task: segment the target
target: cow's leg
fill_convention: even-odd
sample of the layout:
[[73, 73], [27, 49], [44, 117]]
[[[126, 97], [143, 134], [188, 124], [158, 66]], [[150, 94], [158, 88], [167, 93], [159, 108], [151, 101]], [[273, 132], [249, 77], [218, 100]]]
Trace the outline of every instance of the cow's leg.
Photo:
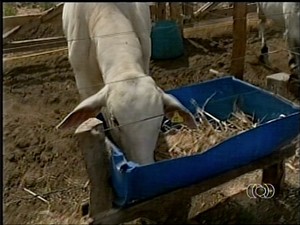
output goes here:
[[258, 16], [260, 20], [259, 25], [259, 38], [261, 38], [261, 52], [259, 58], [260, 62], [261, 62], [268, 65], [270, 64], [269, 62], [268, 47], [266, 41], [265, 34], [265, 30], [266, 18], [265, 16], [259, 8], [258, 6]]

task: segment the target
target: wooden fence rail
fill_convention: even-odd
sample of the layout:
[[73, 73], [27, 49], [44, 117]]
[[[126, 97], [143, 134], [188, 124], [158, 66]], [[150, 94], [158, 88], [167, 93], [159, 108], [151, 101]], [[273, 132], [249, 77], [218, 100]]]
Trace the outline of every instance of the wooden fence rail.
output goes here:
[[49, 38], [45, 38], [29, 40], [19, 41], [9, 42], [4, 44], [3, 47], [3, 53], [5, 54], [23, 52], [30, 51], [43, 50], [41, 49], [57, 48], [67, 46], [67, 42], [65, 38], [66, 37], [53, 37]]
[[[208, 2], [198, 9], [194, 5], [193, 3], [185, 2], [160, 2], [150, 5], [150, 9], [152, 21], [165, 20], [163, 19], [171, 20], [175, 20], [178, 24], [183, 25], [187, 22], [191, 22], [192, 21], [196, 22], [200, 20], [207, 19], [213, 19], [224, 18], [233, 15], [233, 7], [224, 8], [220, 9], [216, 8], [219, 3], [212, 2]], [[17, 28], [22, 26], [27, 25], [35, 21], [39, 20], [40, 23], [51, 22], [54, 18], [61, 17], [63, 7], [63, 3], [59, 3], [57, 6], [39, 14], [31, 15], [11, 16], [3, 18], [3, 37], [7, 38], [10, 34], [17, 30]], [[256, 4], [248, 4], [248, 8], [247, 12], [256, 12]]]

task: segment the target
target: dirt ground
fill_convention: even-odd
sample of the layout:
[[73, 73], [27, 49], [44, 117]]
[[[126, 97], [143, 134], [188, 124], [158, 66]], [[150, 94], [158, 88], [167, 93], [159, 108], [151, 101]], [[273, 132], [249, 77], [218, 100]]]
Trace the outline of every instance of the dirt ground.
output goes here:
[[[66, 224], [75, 224], [80, 222], [80, 205], [88, 198], [89, 188], [85, 185], [88, 180], [82, 156], [72, 131], [57, 131], [55, 127], [67, 113], [79, 103], [79, 98], [75, 83], [74, 76], [69, 64], [66, 51], [62, 51], [51, 54], [15, 60], [4, 60], [3, 89], [4, 99], [4, 128], [3, 133], [4, 153], [4, 224], [45, 224], [49, 223]], [[286, 181], [286, 186], [282, 194], [277, 198], [261, 201], [249, 200], [243, 193], [228, 199], [228, 197], [238, 192], [251, 182], [259, 181], [261, 174], [258, 170], [194, 198], [191, 215], [195, 217], [199, 212], [206, 211], [191, 221], [196, 224], [264, 224], [294, 224], [299, 223], [299, 199], [300, 191], [299, 173], [287, 168]], [[208, 39], [199, 35], [192, 38], [193, 43], [201, 44], [202, 48], [194, 46], [188, 39], [184, 40], [185, 56], [173, 60], [151, 61], [151, 75], [164, 90], [204, 81], [220, 77], [209, 72], [210, 68], [223, 72], [229, 72], [233, 39], [229, 36]], [[256, 33], [250, 33], [248, 37], [247, 51], [244, 80], [262, 88], [266, 87], [266, 76], [274, 72], [258, 63], [257, 59], [260, 49], [260, 42]], [[271, 63], [281, 71], [289, 72], [287, 64], [287, 51], [280, 51], [270, 55]], [[270, 51], [286, 47], [279, 32], [269, 32], [270, 42]], [[299, 101], [290, 93], [286, 97], [299, 105]], [[28, 190], [43, 196], [42, 200], [28, 193]], [[205, 210], [218, 203], [213, 209]]]

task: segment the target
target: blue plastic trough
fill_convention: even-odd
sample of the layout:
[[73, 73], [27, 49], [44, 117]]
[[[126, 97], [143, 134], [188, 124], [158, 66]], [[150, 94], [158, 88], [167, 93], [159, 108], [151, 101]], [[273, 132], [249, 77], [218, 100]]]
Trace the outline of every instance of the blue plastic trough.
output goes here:
[[114, 203], [121, 207], [142, 200], [148, 199], [179, 188], [188, 186], [227, 171], [240, 167], [260, 158], [270, 154], [289, 142], [299, 133], [300, 117], [299, 107], [284, 99], [278, 97], [269, 92], [247, 83], [232, 77], [226, 77], [202, 83], [171, 90], [167, 92], [177, 97], [180, 102], [195, 114], [195, 107], [189, 102], [192, 98], [196, 100], [200, 107], [204, 104], [206, 100], [214, 94], [214, 97], [210, 100], [205, 109], [209, 113], [222, 120], [226, 120], [232, 111], [234, 102], [238, 99], [240, 108], [246, 113], [254, 116], [262, 121], [260, 125], [252, 129], [230, 138], [202, 154], [161, 161], [148, 165], [142, 166], [127, 160], [118, 148], [112, 144], [113, 149], [112, 162], [112, 181], [117, 197]]

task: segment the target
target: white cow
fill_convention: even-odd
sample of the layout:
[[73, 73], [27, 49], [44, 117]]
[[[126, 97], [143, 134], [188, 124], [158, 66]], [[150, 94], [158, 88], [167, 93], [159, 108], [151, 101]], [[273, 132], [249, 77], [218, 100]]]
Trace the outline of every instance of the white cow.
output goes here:
[[[107, 110], [110, 118], [117, 126], [114, 138], [118, 145], [123, 149], [127, 159], [142, 164], [154, 163], [154, 153], [162, 121], [164, 115], [170, 118], [176, 110], [181, 115], [186, 125], [196, 129], [196, 125], [193, 115], [176, 99], [172, 96], [163, 92], [148, 74], [150, 58], [151, 44], [150, 39], [151, 25], [149, 7], [148, 3], [65, 3], [63, 10], [63, 28], [68, 41], [69, 59], [75, 75], [78, 90], [83, 100], [58, 126], [58, 128], [77, 126], [89, 118], [97, 115], [104, 106]], [[99, 88], [102, 78], [105, 84], [103, 88]]]
[[275, 25], [284, 28], [284, 37], [287, 43], [287, 46], [290, 51], [289, 54], [289, 64], [292, 74], [300, 80], [300, 2], [258, 2], [257, 5], [258, 15], [260, 19], [259, 32], [262, 39], [262, 46], [260, 59], [265, 63], [269, 64], [268, 57], [268, 49], [265, 36], [264, 36], [266, 19], [270, 19], [274, 21]]

